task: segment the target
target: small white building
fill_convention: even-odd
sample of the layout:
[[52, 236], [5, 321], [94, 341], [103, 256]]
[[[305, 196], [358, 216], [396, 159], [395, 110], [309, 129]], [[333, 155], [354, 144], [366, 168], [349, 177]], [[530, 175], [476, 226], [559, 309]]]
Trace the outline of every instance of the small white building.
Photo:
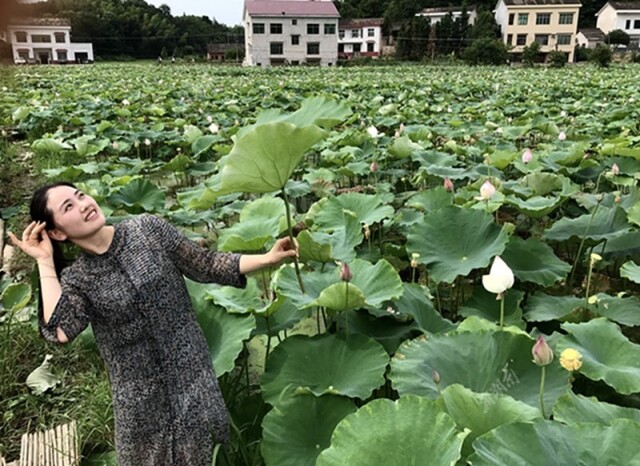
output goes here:
[[380, 57], [382, 50], [382, 27], [384, 20], [383, 18], [363, 18], [361, 19], [356, 19], [340, 21], [338, 28], [338, 57], [344, 59], [349, 59], [355, 57], [371, 57], [376, 58]]
[[581, 48], [587, 48], [591, 49], [596, 47], [597, 44], [605, 44], [605, 34], [600, 29], [596, 28], [585, 28], [583, 29], [579, 29], [576, 36], [576, 45]]
[[310, 64], [322, 66], [334, 66], [337, 62], [338, 52], [337, 35], [339, 13], [331, 0], [246, 0], [244, 7], [245, 44], [246, 49], [244, 66], [276, 66]]
[[36, 64], [92, 63], [94, 59], [92, 43], [77, 43], [71, 42], [71, 27], [70, 20], [65, 18], [15, 18], [8, 27], [8, 41], [11, 43], [14, 63], [19, 64], [31, 63]]
[[[436, 7], [423, 9], [414, 15], [427, 18], [430, 20], [430, 24], [433, 25], [441, 21], [445, 17], [450, 14], [454, 21], [460, 18], [463, 13], [463, 9], [460, 5], [455, 7]], [[467, 8], [468, 24], [472, 25], [476, 23], [477, 13], [476, 9], [473, 5], [472, 7]]]
[[619, 29], [625, 32], [629, 35], [631, 40], [630, 47], [637, 48], [640, 41], [640, 1], [609, 1], [596, 13], [597, 21], [596, 26], [606, 34], [614, 30]]

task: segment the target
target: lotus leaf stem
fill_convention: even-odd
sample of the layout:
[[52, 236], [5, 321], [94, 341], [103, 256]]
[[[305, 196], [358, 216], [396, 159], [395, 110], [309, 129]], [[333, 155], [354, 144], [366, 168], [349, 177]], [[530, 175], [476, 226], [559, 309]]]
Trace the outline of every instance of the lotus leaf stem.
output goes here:
[[504, 307], [505, 297], [503, 292], [500, 298], [500, 319], [499, 326], [500, 330], [502, 330], [504, 326]]
[[545, 409], [544, 404], [544, 394], [545, 374], [546, 366], [542, 366], [541, 368], [541, 372], [540, 393], [540, 405], [541, 413], [543, 418], [546, 419]]
[[[283, 199], [285, 203], [287, 225], [290, 244], [293, 245], [295, 244], [291, 222], [291, 217], [289, 200], [285, 189], [283, 185], [282, 190]], [[294, 256], [294, 266], [300, 289], [303, 294], [306, 294], [306, 292], [302, 278], [297, 257]]]

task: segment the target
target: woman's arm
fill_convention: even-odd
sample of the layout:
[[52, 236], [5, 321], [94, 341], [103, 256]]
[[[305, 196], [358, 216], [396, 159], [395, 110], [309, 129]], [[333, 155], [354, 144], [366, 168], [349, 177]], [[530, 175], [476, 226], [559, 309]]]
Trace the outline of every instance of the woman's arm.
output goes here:
[[275, 266], [279, 264], [288, 258], [296, 257], [298, 255], [297, 244], [292, 247], [289, 237], [285, 237], [276, 241], [276, 242], [269, 252], [264, 254], [250, 255], [243, 255], [240, 257], [239, 270], [241, 274], [245, 274], [259, 270], [266, 267]]

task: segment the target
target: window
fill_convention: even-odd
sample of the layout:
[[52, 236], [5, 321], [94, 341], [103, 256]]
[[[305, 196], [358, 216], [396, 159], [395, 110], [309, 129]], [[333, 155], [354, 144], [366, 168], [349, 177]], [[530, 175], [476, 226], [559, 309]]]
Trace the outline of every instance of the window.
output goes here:
[[557, 44], [560, 45], [570, 45], [571, 43], [571, 34], [558, 34], [557, 37]]
[[271, 42], [270, 45], [270, 54], [273, 55], [282, 55], [283, 53], [283, 43], [281, 42]]
[[631, 29], [631, 20], [626, 20], [625, 27], [626, 30]]
[[252, 30], [254, 34], [264, 34], [265, 32], [265, 24], [263, 23], [253, 23]]
[[292, 19], [292, 25], [295, 25], [293, 26], [297, 25], [297, 19]]
[[513, 25], [514, 23], [515, 15], [514, 13], [510, 13], [508, 19], [508, 25]]
[[516, 45], [518, 46], [522, 46], [526, 45], [527, 38], [527, 34], [518, 34], [516, 37]]
[[282, 24], [283, 23], [271, 23], [270, 26], [270, 33], [273, 34], [282, 34], [282, 29], [283, 31]]
[[375, 36], [375, 32], [374, 28], [368, 28], [367, 33], [368, 37], [373, 37]]
[[335, 35], [336, 29], [336, 28], [335, 24], [324, 24], [324, 34], [326, 34]]
[[294, 45], [299, 45], [300, 41], [300, 35], [292, 35], [291, 38], [291, 44]]
[[634, 29], [640, 29], [640, 20], [636, 20], [638, 19], [634, 20]]
[[375, 50], [375, 44], [373, 43], [367, 43], [367, 52], [374, 52]]
[[548, 45], [549, 41], [549, 35], [547, 34], [536, 34], [534, 40], [540, 44], [541, 46], [545, 46]]
[[356, 53], [360, 53], [361, 51], [361, 44], [359, 43], [355, 44], [353, 44], [353, 52]]
[[560, 13], [559, 16], [559, 24], [572, 24], [573, 22], [573, 13]]
[[31, 39], [32, 43], [50, 43], [51, 41], [51, 36], [49, 35], [42, 35], [32, 34]]
[[551, 14], [549, 13], [537, 13], [536, 18], [536, 24], [539, 25], [546, 25], [550, 24], [550, 20]]
[[25, 32], [15, 32], [16, 40], [16, 42], [21, 43], [26, 43], [27, 41], [27, 33]]
[[339, 30], [339, 39], [344, 39], [345, 35], [345, 30]]
[[527, 25], [528, 21], [528, 13], [519, 13], [518, 16], [518, 25]]
[[307, 34], [314, 35], [319, 34], [320, 32], [320, 25], [316, 23], [309, 23], [311, 24], [307, 24]]
[[320, 44], [317, 42], [309, 42], [311, 43], [307, 43], [307, 54], [310, 55], [319, 55], [320, 53]]
[[57, 51], [58, 61], [65, 62], [67, 61], [67, 53], [68, 52], [59, 50]]
[[344, 53], [344, 44], [340, 43], [339, 45], [338, 43], [338, 52], [340, 53]]
[[351, 32], [351, 37], [354, 38], [359, 38], [360, 36], [360, 30], [358, 29], [352, 29]]
[[65, 37], [66, 37], [65, 33], [59, 32], [55, 33], [54, 34], [55, 42], [58, 43], [65, 43]]
[[513, 39], [513, 34], [508, 34], [507, 37], [507, 42], [506, 40], [507, 45], [512, 45]]

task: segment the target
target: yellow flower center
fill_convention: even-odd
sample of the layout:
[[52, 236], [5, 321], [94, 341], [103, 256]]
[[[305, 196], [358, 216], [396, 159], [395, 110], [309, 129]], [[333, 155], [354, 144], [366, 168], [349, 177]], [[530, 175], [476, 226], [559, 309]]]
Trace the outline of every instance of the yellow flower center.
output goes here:
[[560, 363], [562, 367], [569, 371], [574, 371], [579, 369], [582, 365], [582, 356], [580, 352], [572, 348], [568, 348], [561, 352], [560, 359]]

